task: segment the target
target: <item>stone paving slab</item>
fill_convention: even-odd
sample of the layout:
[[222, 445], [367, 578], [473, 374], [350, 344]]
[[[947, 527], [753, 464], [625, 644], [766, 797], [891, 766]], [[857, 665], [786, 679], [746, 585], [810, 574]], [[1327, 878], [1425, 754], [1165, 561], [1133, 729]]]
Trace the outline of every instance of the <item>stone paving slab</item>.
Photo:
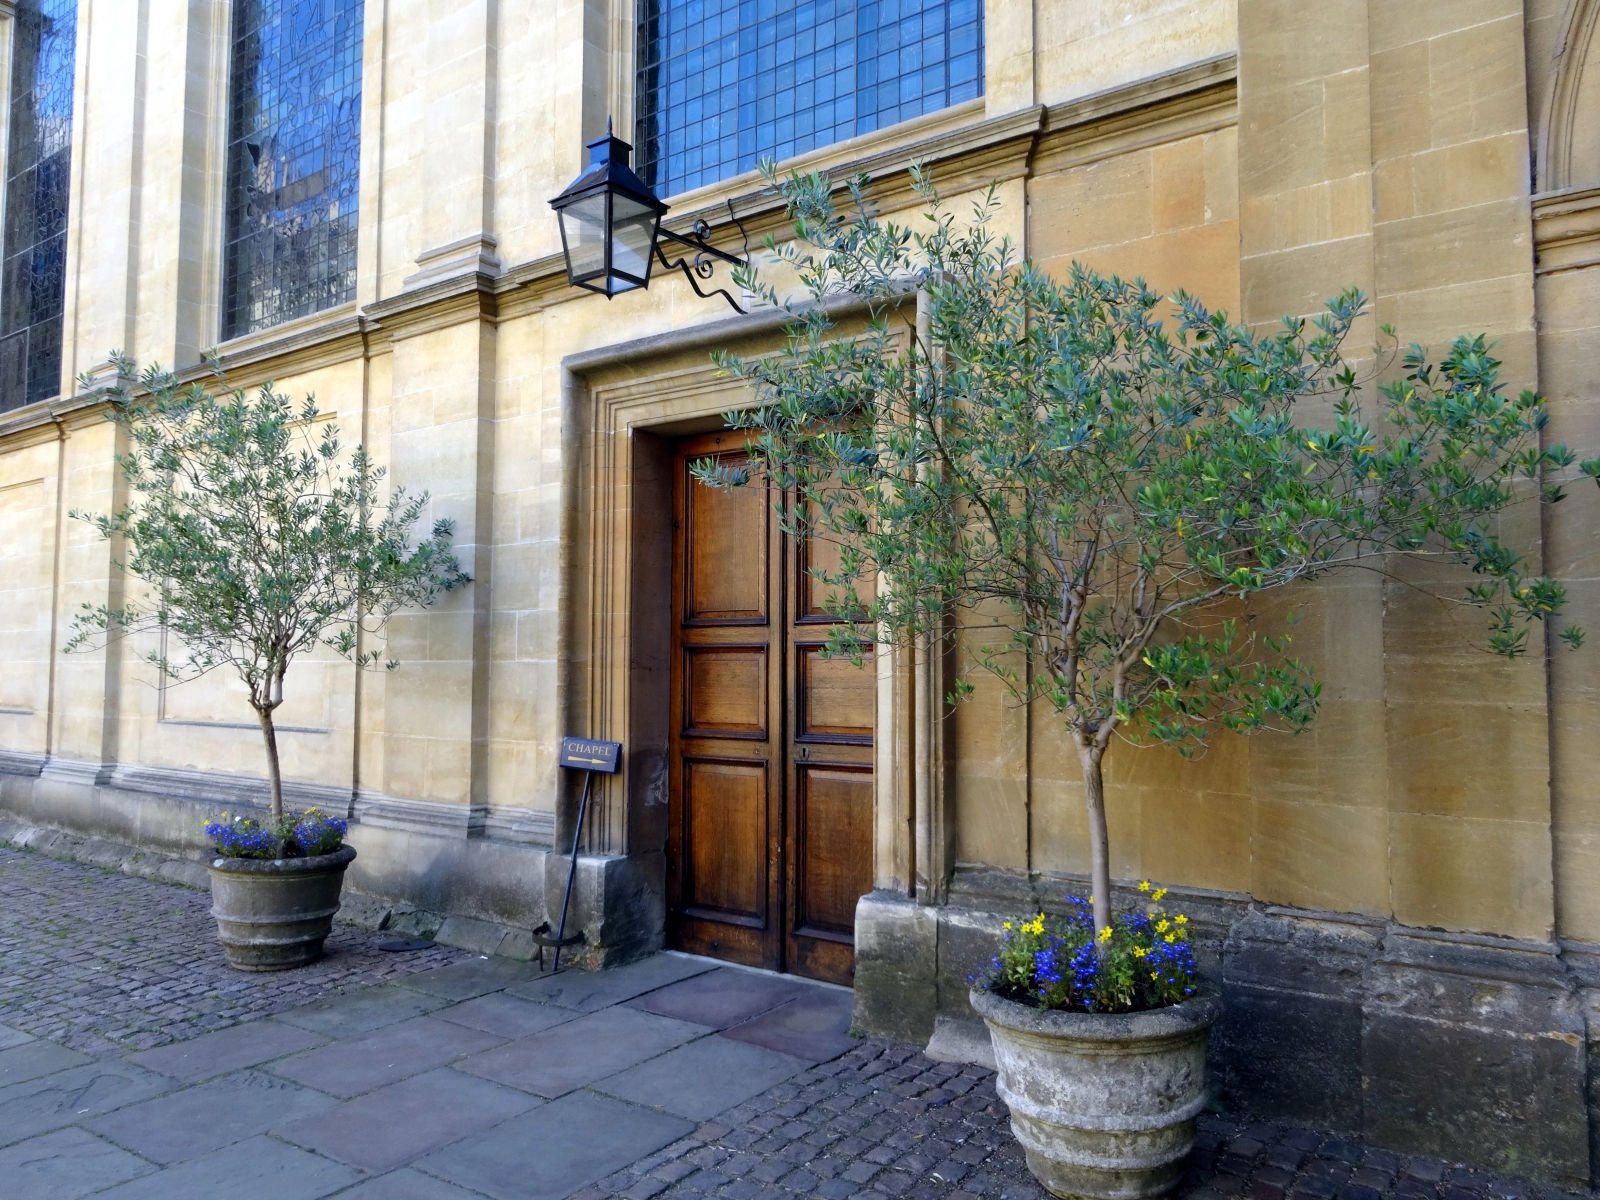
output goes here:
[[0, 1089], [0, 1144], [9, 1144], [79, 1122], [84, 1116], [93, 1117], [156, 1096], [174, 1087], [172, 1080], [129, 1064], [105, 1059]]
[[853, 996], [847, 990], [818, 988], [770, 1011], [723, 1031], [723, 1037], [745, 1042], [806, 1060], [811, 1065], [837, 1058], [854, 1047], [855, 1041], [848, 1035], [853, 1015]]
[[525, 1037], [578, 1018], [580, 1014], [577, 1010], [558, 1008], [521, 999], [502, 993], [481, 996], [439, 1011], [436, 1015], [439, 1019], [461, 1024], [511, 1040]]
[[98, 1194], [106, 1200], [260, 1200], [319, 1200], [361, 1179], [357, 1170], [262, 1135]]
[[458, 1063], [460, 1070], [553, 1099], [651, 1058], [710, 1032], [704, 1027], [619, 1007], [600, 1011], [475, 1056]]
[[327, 1039], [319, 1034], [269, 1019], [224, 1029], [129, 1056], [128, 1061], [186, 1083], [198, 1082], [239, 1069], [256, 1066], [326, 1043]]
[[694, 1123], [586, 1092], [577, 1092], [422, 1159], [419, 1168], [499, 1200], [563, 1200], [581, 1187], [693, 1132]]
[[716, 969], [719, 964], [705, 960], [670, 954], [661, 954], [620, 968], [594, 973], [567, 971], [506, 989], [509, 995], [584, 1012], [593, 1012], [608, 1006], [620, 1003], [675, 982]]
[[0, 1151], [0, 1180], [4, 1181], [6, 1200], [77, 1200], [115, 1185], [158, 1170], [155, 1165], [76, 1128], [67, 1128]]
[[92, 1056], [68, 1049], [53, 1042], [36, 1040], [0, 1053], [0, 1089], [72, 1067], [86, 1064], [95, 1061]]
[[341, 1200], [483, 1200], [483, 1193], [466, 1190], [436, 1178], [408, 1168], [404, 1168], [363, 1183], [339, 1195]]
[[82, 1124], [91, 1132], [162, 1166], [195, 1158], [299, 1118], [335, 1107], [336, 1101], [329, 1096], [258, 1071], [247, 1070], [124, 1108]]
[[690, 1021], [719, 1029], [742, 1023], [798, 998], [808, 990], [806, 985], [795, 977], [770, 975], [727, 967], [721, 967], [627, 1001], [628, 1006], [662, 1016]]
[[350, 1098], [500, 1045], [504, 1039], [477, 1029], [425, 1016], [391, 1025], [329, 1046], [311, 1050], [273, 1064], [270, 1069], [277, 1074], [342, 1098]]
[[[0, 982], [0, 1028], [30, 1031], [16, 1013], [61, 1003], [74, 1014], [51, 1033], [0, 1052], [0, 1146], [0, 1200], [76, 1200], [89, 1195], [127, 1200], [321, 1200], [437, 1200], [725, 1198], [729, 1200], [1047, 1200], [1030, 1177], [987, 1069], [931, 1061], [915, 1047], [848, 1035], [848, 992], [668, 953], [614, 972], [527, 978], [528, 966], [454, 954], [409, 977], [346, 975], [332, 989], [299, 990], [261, 975], [237, 980], [252, 1005], [215, 1032], [182, 1003], [162, 1017], [130, 998], [127, 979], [110, 971], [83, 976], [97, 949], [37, 945], [3, 893], [15, 864], [0, 856], [0, 981], [29, 972], [26, 994]], [[1179, 1200], [1555, 1200], [1561, 1193], [1285, 1124], [1206, 1114]], [[62, 906], [75, 904], [80, 890], [111, 897], [110, 938], [134, 924], [158, 931], [178, 889], [151, 884], [46, 860]], [[215, 948], [197, 941], [188, 950], [195, 974], [209, 972]], [[144, 1033], [113, 1039], [128, 1011]], [[48, 900], [31, 861], [19, 873]], [[492, 1062], [499, 1081], [466, 1069]], [[141, 1045], [145, 1033], [165, 1040], [157, 1049]], [[284, 1011], [285, 997], [310, 1001]]]
[[326, 1112], [286, 1123], [276, 1130], [277, 1136], [375, 1174], [391, 1171], [463, 1137], [491, 1128], [542, 1103], [538, 1098], [442, 1067], [372, 1092]]
[[412, 989], [384, 985], [334, 997], [283, 1013], [278, 1017], [281, 1021], [329, 1037], [345, 1037], [362, 1034], [433, 1012], [450, 1003], [445, 999]]
[[458, 1002], [501, 991], [510, 985], [536, 980], [540, 973], [537, 964], [502, 958], [473, 958], [448, 967], [432, 969], [396, 980], [397, 986], [418, 991], [452, 1002]]
[[803, 1071], [812, 1063], [761, 1047], [718, 1037], [706, 1037], [658, 1056], [594, 1084], [594, 1090], [644, 1106], [698, 1121], [706, 1120]]

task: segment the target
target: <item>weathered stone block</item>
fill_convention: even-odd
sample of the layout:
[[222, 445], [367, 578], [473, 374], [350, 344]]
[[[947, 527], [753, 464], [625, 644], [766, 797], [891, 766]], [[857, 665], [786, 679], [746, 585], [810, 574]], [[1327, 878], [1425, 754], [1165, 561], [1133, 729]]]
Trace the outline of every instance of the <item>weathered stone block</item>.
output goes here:
[[443, 944], [487, 955], [495, 955], [508, 934], [505, 927], [473, 918], [453, 916], [446, 919], [435, 935], [435, 940]]
[[[1392, 930], [1370, 974], [1363, 1067], [1368, 1077], [1368, 1129], [1397, 1143], [1409, 1137], [1419, 1151], [1436, 1144], [1445, 1153], [1518, 1173], [1575, 1180], [1586, 1177], [1588, 1157], [1583, 1101], [1586, 1068], [1584, 1015], [1571, 970], [1548, 945]], [[1444, 1089], [1431, 1081], [1449, 1079]]]
[[937, 978], [939, 1011], [963, 1018], [977, 1019], [967, 999], [972, 976], [984, 970], [995, 954], [1001, 939], [1005, 917], [1000, 914], [946, 906], [940, 910], [938, 933], [938, 967]]
[[1356, 999], [1275, 990], [1231, 982], [1223, 989], [1227, 1012], [1217, 1032], [1213, 1057], [1224, 1105], [1289, 1120], [1342, 1129], [1360, 1128], [1362, 1112], [1362, 1083], [1359, 1066], [1361, 1042], [1361, 1007]]
[[892, 893], [873, 892], [858, 900], [856, 916], [856, 953], [854, 1027], [866, 1033], [924, 1043], [933, 1031], [938, 995], [935, 970], [938, 948], [938, 911]]
[[1361, 1127], [1360, 1044], [1362, 981], [1368, 959], [1381, 936], [1378, 925], [1335, 924], [1280, 910], [1251, 908], [1230, 932], [1223, 948], [1223, 989], [1227, 1010], [1216, 1041], [1223, 1093], [1228, 1104], [1263, 1113], [1277, 1113], [1324, 1126], [1349, 1129]]

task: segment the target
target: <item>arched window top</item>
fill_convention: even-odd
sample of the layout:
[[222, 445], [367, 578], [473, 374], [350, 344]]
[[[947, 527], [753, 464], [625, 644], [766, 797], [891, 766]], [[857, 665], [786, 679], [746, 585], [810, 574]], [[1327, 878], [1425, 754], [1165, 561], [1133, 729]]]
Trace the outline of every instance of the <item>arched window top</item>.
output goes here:
[[1600, 66], [1591, 61], [1600, 44], [1594, 36], [1600, 16], [1600, 0], [1572, 0], [1565, 15], [1566, 24], [1557, 48], [1554, 76], [1548, 101], [1538, 171], [1538, 190], [1546, 192], [1600, 184]]

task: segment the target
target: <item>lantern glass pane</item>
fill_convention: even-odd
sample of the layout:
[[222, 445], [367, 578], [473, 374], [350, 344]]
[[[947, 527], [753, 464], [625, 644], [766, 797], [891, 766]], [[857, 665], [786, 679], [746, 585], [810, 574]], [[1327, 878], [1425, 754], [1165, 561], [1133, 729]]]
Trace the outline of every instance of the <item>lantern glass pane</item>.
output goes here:
[[643, 282], [648, 279], [657, 218], [655, 210], [623, 194], [616, 194], [613, 201], [613, 235], [612, 267], [613, 273], [629, 277], [629, 280], [614, 280], [614, 290], [622, 290], [632, 281]]
[[560, 210], [559, 214], [568, 258], [569, 278], [574, 281], [604, 274], [606, 241], [606, 194], [602, 192], [576, 201]]

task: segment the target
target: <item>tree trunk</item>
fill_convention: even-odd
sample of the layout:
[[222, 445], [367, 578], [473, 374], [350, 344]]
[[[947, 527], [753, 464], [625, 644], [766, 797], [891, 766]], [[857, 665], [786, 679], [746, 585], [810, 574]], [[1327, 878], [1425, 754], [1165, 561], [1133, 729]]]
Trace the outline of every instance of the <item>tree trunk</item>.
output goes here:
[[268, 764], [270, 808], [274, 822], [280, 821], [283, 816], [282, 788], [279, 758], [275, 727], [271, 707], [259, 706], [257, 711], [266, 746]]
[[1098, 935], [1112, 924], [1111, 891], [1109, 873], [1108, 839], [1105, 812], [1102, 766], [1104, 750], [1092, 744], [1079, 744], [1079, 755], [1084, 785], [1089, 828], [1092, 898], [1097, 956], [1103, 957], [1106, 943], [1100, 941]]

